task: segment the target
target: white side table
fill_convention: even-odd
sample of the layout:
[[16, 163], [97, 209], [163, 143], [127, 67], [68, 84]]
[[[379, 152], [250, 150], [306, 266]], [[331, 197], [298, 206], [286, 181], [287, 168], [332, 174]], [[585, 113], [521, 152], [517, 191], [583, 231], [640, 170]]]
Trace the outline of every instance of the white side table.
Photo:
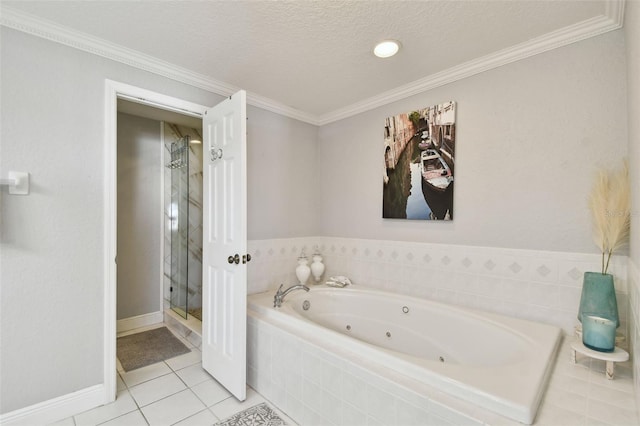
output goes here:
[[613, 352], [601, 352], [590, 349], [585, 346], [584, 345], [581, 340], [575, 339], [571, 344], [571, 359], [572, 363], [576, 364], [576, 353], [578, 352], [591, 358], [602, 360], [606, 361], [606, 369], [605, 374], [608, 380], [612, 380], [614, 376], [614, 366], [615, 362], [623, 362], [629, 360], [629, 353], [619, 347], [615, 347]]

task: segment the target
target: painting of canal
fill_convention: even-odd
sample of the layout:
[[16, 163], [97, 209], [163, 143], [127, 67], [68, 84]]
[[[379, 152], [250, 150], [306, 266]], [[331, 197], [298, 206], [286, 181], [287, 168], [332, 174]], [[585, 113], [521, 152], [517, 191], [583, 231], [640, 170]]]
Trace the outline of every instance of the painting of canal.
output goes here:
[[384, 149], [384, 161], [383, 218], [394, 219], [437, 220], [453, 220], [453, 199], [455, 164], [455, 127], [456, 105], [454, 101], [445, 103], [386, 118], [384, 133], [385, 144]]

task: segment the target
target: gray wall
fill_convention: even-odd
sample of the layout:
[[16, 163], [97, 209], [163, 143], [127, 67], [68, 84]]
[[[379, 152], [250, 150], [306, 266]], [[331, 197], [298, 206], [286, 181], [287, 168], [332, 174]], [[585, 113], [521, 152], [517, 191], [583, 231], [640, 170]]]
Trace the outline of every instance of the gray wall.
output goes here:
[[248, 137], [247, 141], [248, 165], [248, 239], [286, 238], [319, 235], [319, 222], [318, 209], [320, 197], [319, 186], [317, 182], [318, 169], [317, 148], [317, 127], [297, 121], [257, 108], [249, 107], [247, 112], [248, 116]]
[[[2, 27], [0, 40], [1, 142], [0, 169], [31, 172], [31, 195], [24, 197], [7, 195], [4, 189], [0, 195], [1, 281], [0, 362], [0, 412], [5, 413], [98, 384], [103, 381], [104, 208], [104, 79], [111, 79], [204, 105], [216, 105], [223, 97], [65, 46]], [[250, 107], [248, 111], [249, 150], [261, 149], [261, 144], [277, 143], [277, 149], [264, 148], [263, 157], [249, 154], [249, 206], [260, 211], [249, 215], [249, 238], [267, 238], [290, 235], [318, 235], [317, 215], [313, 207], [314, 161], [311, 157], [315, 151], [317, 128]], [[293, 170], [301, 170], [295, 178], [286, 181], [282, 175]]]
[[117, 319], [123, 319], [159, 311], [161, 310], [160, 296], [162, 279], [161, 234], [163, 206], [161, 200], [161, 181], [163, 169], [161, 162], [161, 153], [162, 147], [160, 122], [127, 114], [118, 113], [117, 131], [117, 254], [118, 258], [117, 279]]
[[[363, 238], [591, 253], [597, 250], [591, 239], [591, 228], [586, 201], [596, 167], [617, 166], [627, 152], [625, 59], [623, 31], [615, 31], [495, 69], [368, 112], [321, 127], [319, 131], [319, 159], [322, 172], [321, 235]], [[432, 222], [382, 219], [383, 129], [385, 117], [444, 102], [457, 100], [455, 218], [452, 222]]]

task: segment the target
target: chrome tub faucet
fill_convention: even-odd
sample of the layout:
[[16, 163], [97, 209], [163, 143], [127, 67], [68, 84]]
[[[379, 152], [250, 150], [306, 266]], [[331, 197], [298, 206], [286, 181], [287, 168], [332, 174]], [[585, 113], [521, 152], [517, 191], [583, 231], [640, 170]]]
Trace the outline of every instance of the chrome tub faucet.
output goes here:
[[307, 292], [311, 289], [305, 285], [301, 284], [294, 285], [290, 287], [283, 291], [282, 290], [284, 284], [281, 284], [274, 296], [274, 308], [281, 307], [282, 302], [284, 301], [284, 297], [289, 293], [295, 290], [303, 290]]

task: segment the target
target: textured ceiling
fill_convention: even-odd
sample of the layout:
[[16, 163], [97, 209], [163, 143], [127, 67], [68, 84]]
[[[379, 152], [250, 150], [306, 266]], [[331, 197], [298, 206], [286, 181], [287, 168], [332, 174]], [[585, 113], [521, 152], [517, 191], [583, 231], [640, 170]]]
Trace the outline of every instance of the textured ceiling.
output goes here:
[[[2, 1], [4, 5], [163, 60], [308, 113], [320, 116], [455, 66], [605, 13], [605, 1], [526, 1], [470, 0], [466, 1], [302, 1], [279, 2], [105, 1]], [[402, 41], [402, 50], [391, 59], [378, 59], [370, 52], [375, 42], [388, 38]]]

